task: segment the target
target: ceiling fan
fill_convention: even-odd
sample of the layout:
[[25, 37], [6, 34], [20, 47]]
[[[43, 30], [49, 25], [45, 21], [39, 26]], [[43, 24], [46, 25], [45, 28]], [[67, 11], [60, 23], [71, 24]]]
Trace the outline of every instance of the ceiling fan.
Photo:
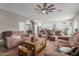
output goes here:
[[55, 4], [52, 4], [48, 6], [47, 3], [43, 3], [43, 6], [38, 5], [36, 6], [38, 7], [33, 9], [36, 10], [38, 12], [40, 13], [38, 14], [49, 14], [49, 13], [54, 11], [55, 10], [54, 5]]

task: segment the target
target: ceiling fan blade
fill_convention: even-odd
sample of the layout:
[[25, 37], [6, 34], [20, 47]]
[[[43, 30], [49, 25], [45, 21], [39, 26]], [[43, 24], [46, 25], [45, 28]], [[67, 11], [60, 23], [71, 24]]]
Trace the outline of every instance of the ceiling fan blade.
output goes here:
[[46, 8], [47, 4], [48, 3], [43, 3], [44, 10]]
[[48, 14], [48, 12], [45, 13]]
[[43, 8], [39, 5], [36, 6], [41, 9]]
[[51, 5], [46, 8], [48, 9], [50, 8], [55, 5], [52, 4]]
[[35, 12], [39, 14], [41, 14], [41, 12], [36, 10]]
[[47, 10], [55, 10], [55, 8], [50, 8]]
[[35, 8], [33, 9], [35, 10], [39, 10], [41, 9]]
[[48, 12], [54, 12], [50, 10], [49, 10]]

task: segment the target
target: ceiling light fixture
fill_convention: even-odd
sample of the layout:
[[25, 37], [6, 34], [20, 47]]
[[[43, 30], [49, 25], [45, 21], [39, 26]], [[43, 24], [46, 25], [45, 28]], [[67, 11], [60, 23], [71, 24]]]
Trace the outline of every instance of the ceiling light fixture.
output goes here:
[[47, 3], [43, 3], [43, 6], [38, 5], [36, 6], [38, 7], [33, 9], [38, 12], [38, 13], [43, 15], [44, 14], [48, 14], [54, 11], [56, 9], [52, 6], [55, 6], [52, 4], [48, 6], [47, 7]]

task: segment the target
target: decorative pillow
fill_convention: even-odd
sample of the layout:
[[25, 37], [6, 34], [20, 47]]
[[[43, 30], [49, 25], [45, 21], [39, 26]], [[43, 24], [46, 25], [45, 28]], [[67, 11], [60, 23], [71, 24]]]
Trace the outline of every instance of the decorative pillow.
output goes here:
[[66, 47], [60, 47], [59, 50], [64, 53], [69, 53], [75, 48], [73, 47], [74, 48]]
[[20, 39], [22, 37], [19, 35], [12, 35], [12, 38], [16, 39]]

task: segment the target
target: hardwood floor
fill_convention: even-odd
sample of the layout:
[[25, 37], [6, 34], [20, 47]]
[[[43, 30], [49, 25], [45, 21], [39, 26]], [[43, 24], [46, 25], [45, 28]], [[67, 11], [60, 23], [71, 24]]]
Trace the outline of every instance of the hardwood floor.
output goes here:
[[51, 41], [47, 40], [46, 44], [45, 55], [48, 56], [68, 56], [68, 55], [61, 52], [58, 52], [56, 51], [57, 47], [58, 46], [56, 46], [54, 41]]
[[[41, 52], [38, 56], [69, 56], [61, 52], [57, 52], [56, 50], [57, 48], [54, 41], [51, 41], [47, 40], [46, 42], [46, 46]], [[13, 50], [7, 53], [8, 55], [9, 56], [17, 56], [18, 54], [19, 53], [15, 52], [14, 48]], [[0, 55], [4, 55], [2, 56], [6, 55], [7, 54], [6, 53], [2, 53], [1, 51]], [[14, 55], [15, 54], [17, 55]]]

